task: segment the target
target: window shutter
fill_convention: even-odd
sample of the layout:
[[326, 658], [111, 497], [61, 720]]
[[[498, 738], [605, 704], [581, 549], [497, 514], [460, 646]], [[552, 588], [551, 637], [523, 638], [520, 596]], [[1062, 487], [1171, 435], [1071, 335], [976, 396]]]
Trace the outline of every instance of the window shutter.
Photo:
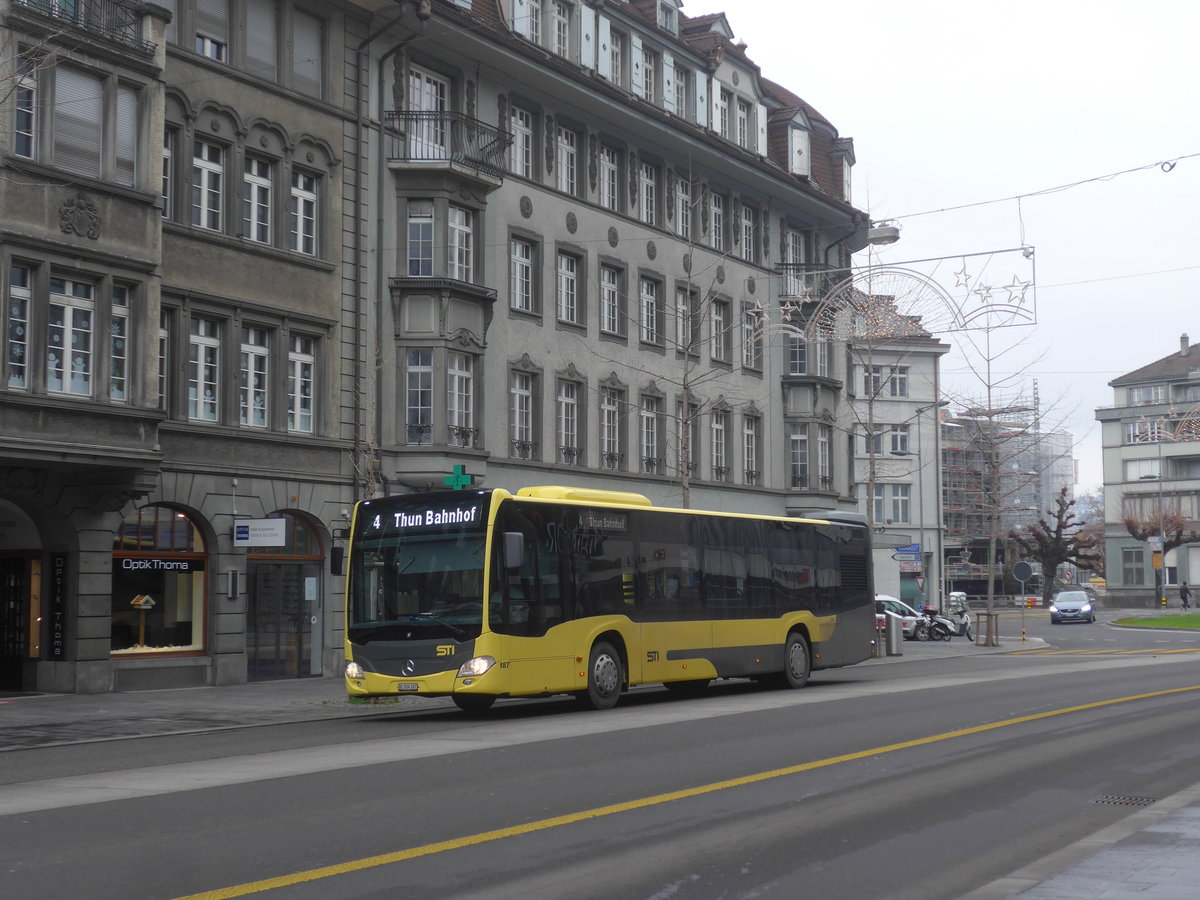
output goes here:
[[757, 151], [760, 156], [767, 156], [768, 152], [767, 135], [767, 111], [765, 106], [760, 103], [755, 103], [755, 124], [757, 128]]
[[178, 44], [178, 21], [179, 17], [177, 0], [158, 0], [158, 4], [172, 13], [171, 18], [165, 27], [165, 37], [168, 43], [174, 44]]
[[611, 56], [610, 47], [612, 39], [610, 20], [603, 16], [598, 16], [597, 65], [597, 71], [599, 75], [610, 80], [614, 79], [611, 64]]
[[275, 0], [248, 0], [246, 15], [246, 67], [248, 71], [267, 80], [274, 81], [277, 77], [277, 28]]
[[642, 96], [644, 83], [642, 42], [639, 35], [631, 34], [629, 43], [630, 49], [630, 71], [631, 75], [630, 84], [631, 91], [638, 96]]
[[811, 175], [811, 164], [810, 143], [808, 131], [793, 126], [790, 130], [789, 149], [789, 170], [791, 174], [807, 176]]
[[587, 6], [582, 4], [576, 8], [579, 16], [580, 38], [580, 62], [586, 69], [595, 69], [597, 61], [596, 14], [594, 10]]
[[[709, 127], [715, 131], [721, 128], [720, 111], [720, 106], [722, 90], [722, 85], [714, 80], [711, 82], [710, 93], [710, 116]], [[732, 117], [734, 113], [732, 109], [728, 111], [728, 115]]]
[[697, 70], [696, 74], [695, 109], [695, 120], [697, 125], [703, 128], [708, 126], [709, 117], [708, 92], [710, 85], [709, 79]]
[[323, 24], [321, 19], [298, 10], [294, 10], [292, 53], [292, 87], [308, 95], [318, 97], [322, 96], [323, 81], [322, 77], [323, 63]]
[[60, 66], [56, 70], [55, 93], [54, 164], [73, 172], [97, 178], [101, 175], [101, 126], [103, 103], [103, 91], [100, 79]]
[[529, 2], [538, 2], [538, 0], [511, 0], [511, 26], [514, 32], [528, 39], [530, 35], [530, 28], [531, 18], [529, 12]]
[[673, 58], [670, 54], [663, 52], [662, 57], [663, 81], [662, 96], [663, 104], [666, 110], [673, 113], [682, 113], [676, 106], [676, 92]]
[[116, 104], [115, 165], [115, 180], [121, 184], [133, 187], [136, 183], [137, 172], [138, 106], [139, 96], [137, 90], [125, 85], [119, 85], [117, 89]]
[[227, 0], [196, 0], [196, 32], [228, 46], [228, 26], [229, 16]]

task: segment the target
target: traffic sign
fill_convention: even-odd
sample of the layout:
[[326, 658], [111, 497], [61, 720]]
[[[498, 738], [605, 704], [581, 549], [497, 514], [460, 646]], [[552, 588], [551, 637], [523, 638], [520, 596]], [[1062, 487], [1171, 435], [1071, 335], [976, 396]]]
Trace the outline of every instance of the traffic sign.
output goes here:
[[1021, 561], [1014, 564], [1012, 571], [1013, 577], [1018, 581], [1024, 583], [1028, 581], [1032, 578], [1033, 572], [1031, 565], [1027, 562]]

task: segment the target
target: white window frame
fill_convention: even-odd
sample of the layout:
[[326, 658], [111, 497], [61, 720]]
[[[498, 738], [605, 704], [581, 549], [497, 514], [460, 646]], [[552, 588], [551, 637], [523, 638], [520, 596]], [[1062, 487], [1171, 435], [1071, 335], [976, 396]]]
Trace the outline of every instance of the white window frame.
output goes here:
[[96, 298], [96, 285], [89, 281], [52, 276], [50, 280], [46, 342], [47, 350], [46, 381], [48, 393], [84, 397], [93, 397], [95, 376]]
[[433, 350], [429, 348], [409, 348], [406, 353], [405, 378], [405, 442], [409, 444], [423, 444], [430, 441], [433, 419], [433, 381], [434, 375]]
[[600, 393], [600, 447], [602, 468], [615, 470], [620, 468], [621, 456], [620, 411], [622, 399], [621, 392], [614, 388], [604, 386]]
[[580, 266], [578, 256], [559, 250], [556, 255], [556, 316], [559, 321], [574, 324], [580, 324], [579, 309], [578, 280]]
[[658, 173], [657, 167], [651, 163], [641, 162], [639, 166], [638, 184], [639, 204], [639, 219], [645, 224], [654, 227], [657, 223], [657, 195]]
[[676, 192], [676, 232], [679, 237], [685, 240], [690, 240], [692, 232], [692, 184], [688, 176], [680, 175], [677, 177]]
[[622, 271], [616, 267], [605, 264], [600, 264], [600, 289], [599, 293], [600, 313], [600, 328], [602, 332], [614, 335], [624, 335], [621, 295]]
[[11, 264], [9, 270], [9, 288], [6, 323], [7, 330], [6, 349], [7, 384], [10, 389], [27, 390], [30, 386], [29, 349], [29, 322], [33, 303], [32, 286], [34, 273], [30, 267], [19, 264]]
[[757, 258], [756, 227], [756, 212], [752, 207], [743, 206], [741, 212], [741, 255], [744, 260], [751, 262], [755, 262]]
[[474, 357], [465, 353], [452, 351], [447, 354], [447, 406], [448, 424], [451, 428], [474, 429]]
[[712, 361], [726, 363], [730, 362], [730, 315], [729, 304], [727, 300], [713, 298], [710, 302], [711, 349], [710, 353]]
[[620, 151], [608, 145], [601, 145], [599, 164], [599, 202], [602, 207], [609, 210], [619, 212], [621, 208], [620, 171]]
[[760, 419], [756, 416], [743, 416], [743, 438], [742, 442], [743, 462], [743, 476], [745, 484], [758, 484], [761, 474], [758, 468]]
[[710, 246], [714, 251], [723, 253], [726, 249], [726, 213], [727, 205], [725, 195], [713, 192], [710, 195]]
[[289, 208], [290, 226], [289, 233], [290, 249], [308, 256], [317, 256], [319, 250], [318, 233], [320, 178], [316, 174], [297, 170], [292, 170]]
[[711, 456], [712, 476], [714, 481], [727, 481], [729, 476], [727, 449], [727, 444], [729, 420], [730, 413], [725, 410], [713, 410], [710, 423], [711, 431], [710, 452]]
[[313, 433], [316, 415], [315, 373], [316, 369], [316, 339], [310, 336], [291, 334], [289, 338], [288, 367], [288, 391], [287, 428], [289, 432], [309, 434]]
[[513, 141], [510, 150], [510, 171], [517, 176], [530, 180], [533, 176], [534, 154], [533, 150], [534, 142], [533, 116], [530, 111], [522, 107], [514, 105], [510, 111], [510, 122]]
[[646, 277], [640, 277], [639, 282], [639, 303], [640, 313], [639, 317], [640, 337], [641, 342], [657, 345], [661, 338], [659, 327], [660, 291], [658, 282]]
[[534, 282], [533, 276], [536, 254], [534, 241], [519, 237], [511, 237], [510, 242], [510, 307], [518, 311], [531, 313], [535, 311]]
[[659, 435], [662, 401], [659, 397], [643, 396], [639, 414], [640, 471], [647, 474], [656, 474], [660, 471], [659, 458]]
[[273, 235], [273, 218], [272, 213], [274, 178], [274, 167], [270, 161], [249, 155], [244, 158], [243, 191], [243, 234], [248, 240], [268, 245], [272, 243]]
[[559, 125], [556, 129], [556, 186], [558, 190], [574, 196], [577, 190], [577, 182], [578, 136], [576, 132], [569, 128]]
[[188, 420], [211, 423], [219, 421], [221, 406], [220, 400], [222, 387], [221, 372], [221, 323], [215, 319], [199, 316], [191, 317], [189, 328]]
[[448, 277], [468, 283], [473, 280], [474, 224], [474, 212], [464, 207], [451, 204], [448, 209]]
[[224, 230], [224, 184], [226, 152], [225, 146], [197, 137], [193, 142], [192, 165], [192, 226], [219, 232]]
[[431, 277], [434, 273], [435, 221], [433, 200], [415, 199], [407, 202], [407, 256], [409, 277]]
[[254, 326], [243, 326], [240, 352], [239, 413], [239, 425], [257, 428], [266, 428], [269, 423], [270, 353], [268, 329]]
[[557, 454], [560, 462], [571, 464], [580, 463], [579, 426], [579, 382], [561, 378], [558, 382], [556, 398], [556, 426], [558, 442]]
[[533, 373], [522, 371], [510, 371], [509, 395], [510, 403], [510, 456], [518, 456], [522, 458], [533, 458], [533, 449], [534, 426], [533, 420], [534, 378]]

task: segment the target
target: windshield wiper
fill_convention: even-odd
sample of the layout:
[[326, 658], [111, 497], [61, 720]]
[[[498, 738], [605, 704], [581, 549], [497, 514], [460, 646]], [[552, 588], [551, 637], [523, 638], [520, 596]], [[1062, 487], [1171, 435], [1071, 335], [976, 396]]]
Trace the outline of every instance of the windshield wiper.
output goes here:
[[427, 619], [442, 625], [453, 634], [459, 638], [464, 640], [468, 638], [468, 632], [461, 628], [446, 621], [439, 616], [431, 612], [423, 612], [419, 614], [411, 617], [411, 621], [418, 621], [422, 619]]

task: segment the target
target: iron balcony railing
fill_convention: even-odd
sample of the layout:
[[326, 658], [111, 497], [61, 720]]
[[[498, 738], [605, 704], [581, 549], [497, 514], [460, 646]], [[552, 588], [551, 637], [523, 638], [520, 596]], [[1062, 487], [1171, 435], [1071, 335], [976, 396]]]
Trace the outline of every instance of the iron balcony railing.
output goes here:
[[511, 137], [492, 126], [457, 112], [419, 111], [392, 111], [385, 114], [385, 124], [390, 134], [389, 159], [412, 162], [446, 161], [468, 166], [483, 174], [503, 178]]
[[827, 295], [832, 287], [844, 280], [850, 273], [846, 270], [833, 270], [822, 264], [810, 263], [779, 263], [776, 268], [777, 273], [782, 276], [780, 295], [787, 298], [796, 298], [802, 301], [819, 301]]
[[17, 0], [20, 5], [62, 23], [85, 31], [99, 34], [113, 41], [150, 53], [154, 50], [154, 44], [141, 38], [141, 21], [145, 13], [140, 4], [127, 3], [120, 0]]

